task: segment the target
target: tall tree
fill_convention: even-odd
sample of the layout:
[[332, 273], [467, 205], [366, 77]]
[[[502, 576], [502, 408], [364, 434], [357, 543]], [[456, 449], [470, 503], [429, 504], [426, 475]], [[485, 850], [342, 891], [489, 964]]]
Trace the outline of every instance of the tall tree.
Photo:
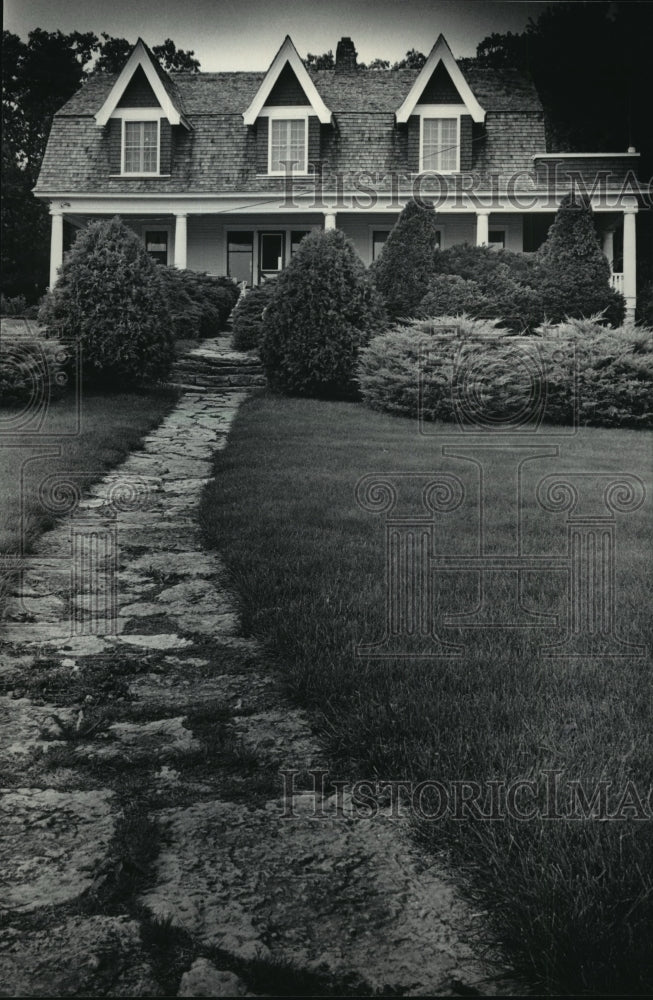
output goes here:
[[[130, 42], [102, 33], [101, 39], [92, 32], [67, 34], [36, 29], [29, 33], [27, 42], [10, 32], [3, 31], [2, 66], [2, 170], [3, 178], [1, 263], [4, 295], [22, 294], [32, 301], [44, 289], [47, 278], [47, 247], [49, 224], [47, 207], [30, 193], [37, 179], [53, 116], [79, 88], [88, 74], [95, 68], [119, 71], [133, 48]], [[154, 47], [153, 52], [165, 69], [196, 72], [199, 66], [193, 52], [177, 48], [170, 38]]]
[[[101, 36], [103, 40], [99, 46], [99, 56], [94, 66], [95, 71], [102, 71], [115, 73], [120, 72], [133, 47], [133, 43], [123, 38], [112, 37], [103, 32]], [[172, 39], [168, 38], [162, 43], [152, 47], [152, 52], [164, 69], [171, 72], [198, 72], [201, 63], [194, 56], [194, 51], [178, 49]]]

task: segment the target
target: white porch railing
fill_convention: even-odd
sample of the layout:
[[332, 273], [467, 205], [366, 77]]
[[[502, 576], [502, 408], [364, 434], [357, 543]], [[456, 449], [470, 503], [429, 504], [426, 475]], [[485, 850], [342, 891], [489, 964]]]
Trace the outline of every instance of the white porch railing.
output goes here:
[[623, 272], [613, 272], [610, 277], [611, 285], [613, 289], [623, 294], [624, 277]]

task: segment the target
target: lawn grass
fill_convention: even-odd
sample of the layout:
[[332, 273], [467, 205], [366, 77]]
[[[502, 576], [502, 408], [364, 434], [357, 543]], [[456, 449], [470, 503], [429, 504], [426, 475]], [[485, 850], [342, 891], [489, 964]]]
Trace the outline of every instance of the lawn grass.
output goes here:
[[[562, 782], [578, 780], [589, 797], [597, 780], [611, 781], [611, 812], [630, 779], [644, 797], [648, 793], [653, 760], [651, 658], [541, 658], [542, 639], [560, 639], [560, 630], [448, 629], [447, 638], [467, 644], [461, 659], [407, 658], [365, 659], [355, 656], [355, 644], [380, 639], [385, 626], [384, 519], [359, 508], [353, 496], [358, 479], [371, 472], [454, 472], [464, 481], [470, 501], [438, 520], [438, 544], [444, 552], [474, 551], [477, 528], [475, 472], [471, 464], [438, 457], [439, 439], [418, 436], [413, 422], [371, 412], [358, 405], [261, 396], [247, 401], [235, 419], [228, 448], [216, 457], [216, 480], [207, 487], [200, 512], [207, 543], [217, 547], [227, 562], [246, 630], [263, 639], [293, 698], [311, 710], [332, 757], [334, 776], [352, 780], [504, 782], [535, 778], [544, 814], [526, 821], [512, 815], [490, 821], [464, 809], [463, 819], [415, 820], [416, 835], [434, 852], [446, 851], [472, 898], [491, 913], [495, 931], [518, 972], [545, 994], [646, 994], [653, 979], [653, 841], [650, 821], [633, 819], [627, 808], [617, 820], [548, 818], [541, 797], [545, 770], [560, 770]], [[617, 626], [626, 640], [651, 646], [650, 501], [631, 514], [617, 516]], [[650, 436], [637, 432], [586, 428], [563, 444], [560, 457], [537, 462], [536, 475], [565, 471], [639, 472], [650, 467]], [[528, 552], [563, 553], [565, 546], [564, 516], [539, 511], [527, 488], [524, 509]], [[489, 481], [488, 509], [499, 527], [489, 542], [509, 548], [513, 534], [508, 502], [510, 454], [497, 452]], [[564, 607], [562, 576], [551, 571], [527, 577], [528, 604], [540, 611], [561, 612]], [[436, 596], [441, 607], [457, 611], [474, 605], [474, 574], [449, 574]]]
[[[48, 476], [55, 473], [71, 474], [81, 491], [85, 491], [125, 457], [174, 405], [177, 395], [174, 391], [163, 389], [107, 395], [84, 393], [78, 433], [74, 433], [77, 422], [77, 403], [72, 393], [50, 405], [38, 435], [7, 438], [5, 443], [12, 442], [13, 447], [0, 447], [0, 616], [11, 584], [11, 574], [2, 570], [2, 557], [31, 553], [39, 536], [55, 522], [53, 516], [45, 512], [38, 496], [39, 484]], [[21, 473], [24, 467], [25, 515], [21, 526]], [[6, 408], [0, 411], [6, 426], [10, 426], [11, 411]]]

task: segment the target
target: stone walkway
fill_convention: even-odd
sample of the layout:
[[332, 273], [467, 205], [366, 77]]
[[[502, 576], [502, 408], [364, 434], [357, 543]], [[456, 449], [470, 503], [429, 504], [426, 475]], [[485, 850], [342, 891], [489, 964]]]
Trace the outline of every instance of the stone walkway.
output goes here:
[[[196, 513], [214, 452], [225, 447], [229, 426], [246, 393], [236, 390], [248, 360], [207, 342], [181, 370], [188, 391], [143, 446], [81, 499], [71, 483], [53, 484], [49, 501], [68, 515], [44, 536], [28, 566], [5, 625], [0, 660], [1, 787], [0, 884], [0, 996], [232, 996], [312, 994], [444, 996], [501, 993], [473, 942], [483, 915], [470, 913], [444, 872], [412, 846], [403, 824], [382, 811], [374, 820], [345, 818], [332, 800], [301, 791], [294, 799], [295, 818], [285, 818], [279, 767], [305, 771], [326, 763], [305, 714], [289, 706], [254, 642], [239, 635], [238, 613], [220, 557], [202, 548]], [[231, 384], [205, 382], [216, 375], [210, 365], [228, 365]]]

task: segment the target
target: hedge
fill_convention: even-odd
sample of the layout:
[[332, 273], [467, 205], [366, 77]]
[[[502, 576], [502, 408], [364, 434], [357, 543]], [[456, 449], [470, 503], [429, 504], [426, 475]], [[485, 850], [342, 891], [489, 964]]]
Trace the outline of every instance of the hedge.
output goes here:
[[[420, 410], [423, 419], [468, 423], [488, 428], [530, 412], [536, 422], [621, 427], [653, 427], [653, 331], [647, 328], [605, 329], [595, 318], [542, 328], [539, 336], [515, 338], [495, 323], [463, 317], [442, 318], [437, 324], [417, 320], [397, 327], [372, 339], [359, 358], [358, 372], [361, 394], [366, 404], [380, 411], [416, 418]], [[447, 324], [454, 329], [438, 334], [438, 327]]]

